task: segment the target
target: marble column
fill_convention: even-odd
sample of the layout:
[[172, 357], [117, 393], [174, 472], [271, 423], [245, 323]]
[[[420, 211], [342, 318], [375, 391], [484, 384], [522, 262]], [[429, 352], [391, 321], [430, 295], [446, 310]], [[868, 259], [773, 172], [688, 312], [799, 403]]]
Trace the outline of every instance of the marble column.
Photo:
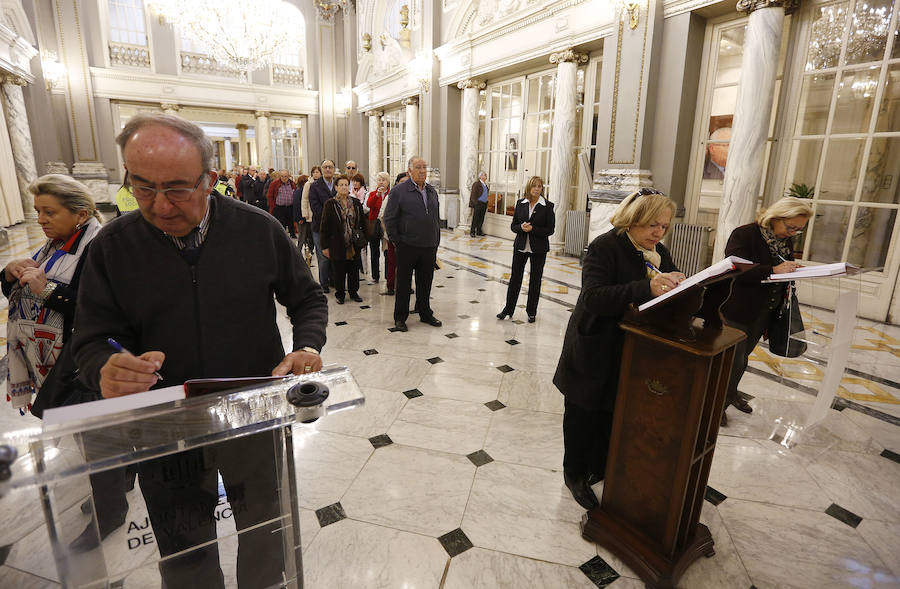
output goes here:
[[13, 75], [7, 75], [2, 78], [0, 89], [4, 103], [4, 110], [22, 203], [23, 211], [26, 219], [35, 220], [36, 216], [33, 206], [33, 197], [27, 189], [28, 185], [37, 178], [37, 172], [28, 118], [26, 110], [22, 88], [26, 83], [24, 78]]
[[267, 111], [255, 111], [256, 123], [256, 137], [258, 160], [258, 165], [262, 168], [268, 168], [272, 166], [271, 145], [271, 140], [269, 124], [269, 119], [270, 113]]
[[548, 197], [555, 205], [556, 229], [550, 239], [552, 251], [561, 251], [565, 243], [565, 226], [569, 200], [569, 190], [575, 164], [576, 100], [577, 67], [579, 63], [586, 63], [588, 56], [569, 49], [564, 51], [551, 54], [550, 62], [557, 65], [555, 92], [555, 102], [553, 118], [553, 136], [551, 154]]
[[462, 90], [462, 97], [460, 123], [459, 216], [457, 231], [468, 234], [471, 221], [472, 209], [468, 208], [469, 190], [479, 175], [477, 155], [478, 149], [478, 123], [479, 91], [485, 87], [485, 82], [474, 79], [468, 79], [457, 83], [457, 87]]
[[222, 167], [226, 170], [226, 172], [231, 170], [233, 166], [232, 143], [230, 139], [226, 138], [224, 141], [224, 162]]
[[247, 137], [247, 133], [248, 125], [244, 124], [237, 124], [236, 127], [238, 131], [239, 153], [239, 165], [248, 167], [249, 163]]
[[418, 97], [410, 97], [401, 101], [401, 104], [405, 106], [406, 125], [405, 126], [405, 157], [407, 160], [414, 155], [421, 155], [419, 152], [418, 112]]
[[178, 116], [179, 111], [181, 110], [181, 106], [177, 104], [164, 102], [160, 104], [160, 107], [164, 113], [176, 116]]
[[741, 70], [722, 196], [717, 226], [713, 260], [721, 259], [729, 236], [734, 229], [753, 220], [757, 211], [757, 199], [764, 167], [764, 157], [774, 96], [779, 52], [785, 15], [798, 8], [799, 0], [739, 0], [737, 8], [749, 14], [744, 40]]
[[369, 186], [374, 187], [377, 185], [376, 178], [376, 174], [382, 170], [383, 150], [382, 121], [383, 111], [371, 110], [365, 113], [368, 118], [368, 166], [370, 175], [369, 180]]

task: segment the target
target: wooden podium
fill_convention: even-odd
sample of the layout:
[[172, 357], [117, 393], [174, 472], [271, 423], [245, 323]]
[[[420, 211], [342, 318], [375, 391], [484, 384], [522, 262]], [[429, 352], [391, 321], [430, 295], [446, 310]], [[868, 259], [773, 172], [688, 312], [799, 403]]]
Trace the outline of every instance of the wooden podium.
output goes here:
[[582, 536], [605, 547], [631, 567], [650, 588], [674, 588], [687, 567], [700, 556], [714, 556], [713, 542], [709, 529], [699, 521], [736, 345], [746, 337], [742, 331], [723, 325], [719, 309], [730, 295], [732, 280], [740, 270], [704, 281], [640, 313], [632, 306], [620, 325], [625, 333], [622, 361], [601, 505], [585, 514], [582, 521]]

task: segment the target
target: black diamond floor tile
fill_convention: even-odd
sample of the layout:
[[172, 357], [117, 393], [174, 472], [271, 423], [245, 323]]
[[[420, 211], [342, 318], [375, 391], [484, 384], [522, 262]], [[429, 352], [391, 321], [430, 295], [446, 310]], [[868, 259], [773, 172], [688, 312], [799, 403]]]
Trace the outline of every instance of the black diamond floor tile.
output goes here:
[[363, 305], [359, 307], [361, 308], [359, 309], [369, 309], [372, 307], [368, 305]]
[[848, 525], [853, 528], [856, 528], [861, 522], [863, 518], [836, 504], [832, 503], [825, 511], [826, 514]]
[[579, 568], [597, 587], [602, 589], [608, 586], [618, 579], [620, 575], [605, 561], [600, 556], [596, 556], [580, 566]]
[[470, 300], [469, 303], [474, 304], [479, 304], [479, 301], [475, 300]]
[[340, 503], [339, 502], [319, 509], [315, 512], [321, 528], [341, 520], [346, 518], [346, 515]]
[[336, 327], [337, 326], [341, 326], [346, 325], [349, 323], [345, 321], [337, 321], [339, 322], [335, 322]]
[[705, 494], [705, 499], [714, 505], [718, 505], [728, 498], [727, 496], [711, 487], [707, 486]]
[[393, 442], [390, 437], [386, 434], [382, 434], [368, 439], [375, 449], [392, 444]]
[[473, 547], [472, 543], [461, 529], [458, 528], [437, 538], [451, 558], [460, 554]]
[[428, 362], [434, 365], [435, 364], [439, 363], [444, 362], [440, 357], [435, 357], [427, 359]]
[[494, 400], [484, 403], [485, 406], [493, 411], [497, 411], [506, 407], [507, 406], [498, 400]]
[[470, 318], [470, 316], [465, 314], [461, 314], [463, 315], [458, 315], [458, 318], [462, 319], [466, 319]]
[[467, 455], [467, 458], [477, 467], [493, 462], [493, 458], [484, 450], [479, 450], [474, 452]]
[[449, 339], [454, 339], [459, 337], [459, 335], [455, 333], [449, 333], [444, 335]]
[[416, 389], [410, 389], [412, 390], [403, 391], [403, 393], [408, 399], [412, 399], [418, 397], [423, 396], [423, 394], [420, 390]]
[[509, 339], [511, 340], [506, 340], [506, 343], [512, 346], [519, 344], [520, 342], [514, 339]]
[[364, 354], [368, 356], [378, 354], [378, 351], [375, 349], [367, 349], [363, 351]]
[[885, 448], [880, 455], [881, 456], [900, 464], [900, 454], [899, 454]]
[[512, 372], [515, 369], [507, 365], [502, 365], [497, 367], [498, 370], [504, 373]]
[[486, 289], [482, 288], [479, 288], [478, 291], [481, 292], [486, 292]]

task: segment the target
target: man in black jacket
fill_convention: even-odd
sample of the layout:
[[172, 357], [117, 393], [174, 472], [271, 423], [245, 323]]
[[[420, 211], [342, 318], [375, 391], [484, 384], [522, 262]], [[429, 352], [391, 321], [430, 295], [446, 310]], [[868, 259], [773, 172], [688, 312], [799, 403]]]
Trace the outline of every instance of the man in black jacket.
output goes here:
[[240, 197], [243, 201], [255, 206], [260, 206], [257, 202], [257, 168], [251, 167], [245, 175], [240, 178]]
[[[133, 116], [117, 138], [141, 215], [126, 215], [108, 223], [96, 238], [83, 272], [71, 345], [84, 383], [107, 397], [126, 395], [195, 378], [282, 375], [320, 370], [327, 320], [327, 302], [293, 244], [274, 218], [258, 209], [209, 191], [217, 176], [211, 169], [213, 145], [198, 126], [174, 116], [157, 113]], [[159, 566], [164, 585], [170, 589], [203, 587], [223, 587], [213, 514], [218, 501], [217, 472], [222, 476], [239, 534], [237, 573], [239, 587], [279, 585], [284, 568], [282, 539], [277, 521], [279, 501], [275, 451], [271, 433], [260, 433], [139, 463], [140, 485], [161, 557]], [[293, 326], [292, 351], [285, 355], [277, 325], [273, 295], [287, 310]], [[136, 355], [114, 352], [106, 342], [111, 337]], [[153, 372], [160, 371], [166, 380], [159, 381]]]
[[309, 203], [313, 216], [312, 225], [313, 239], [316, 251], [320, 286], [326, 294], [330, 291], [328, 286], [331, 281], [331, 267], [329, 259], [323, 255], [320, 233], [320, 228], [323, 208], [326, 201], [336, 195], [334, 184], [335, 163], [329, 159], [324, 159], [320, 166], [323, 175], [311, 185], [309, 192]]
[[404, 332], [408, 330], [406, 323], [409, 313], [409, 304], [412, 274], [415, 270], [416, 282], [416, 308], [421, 322], [440, 327], [443, 323], [435, 317], [430, 306], [430, 296], [437, 251], [440, 239], [439, 203], [437, 193], [431, 185], [426, 183], [427, 167], [425, 160], [418, 156], [412, 156], [408, 164], [408, 180], [395, 186], [390, 192], [383, 219], [389, 236], [395, 247], [397, 262], [397, 279], [394, 315], [395, 329]]

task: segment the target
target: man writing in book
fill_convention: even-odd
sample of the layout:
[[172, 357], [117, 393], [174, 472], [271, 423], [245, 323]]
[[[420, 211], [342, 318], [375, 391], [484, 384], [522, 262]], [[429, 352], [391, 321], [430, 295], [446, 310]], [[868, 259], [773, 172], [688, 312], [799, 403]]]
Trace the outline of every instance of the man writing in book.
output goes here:
[[[86, 263], [78, 302], [72, 346], [83, 381], [109, 398], [180, 384], [188, 379], [296, 374], [320, 370], [327, 320], [327, 302], [287, 234], [272, 217], [259, 209], [210, 191], [217, 174], [212, 170], [213, 144], [199, 127], [175, 116], [143, 113], [130, 119], [117, 139], [141, 214], [121, 217], [106, 225]], [[265, 432], [140, 463], [139, 481], [161, 556], [160, 571], [165, 588], [195, 587], [198, 580], [206, 587], [223, 587], [213, 514], [218, 501], [217, 478], [221, 474], [239, 534], [237, 575], [239, 587], [269, 587], [282, 581], [283, 562], [274, 449], [271, 435]], [[285, 355], [278, 328], [273, 297], [286, 308], [292, 324], [291, 352]], [[106, 342], [111, 337], [136, 354], [114, 351]]]

